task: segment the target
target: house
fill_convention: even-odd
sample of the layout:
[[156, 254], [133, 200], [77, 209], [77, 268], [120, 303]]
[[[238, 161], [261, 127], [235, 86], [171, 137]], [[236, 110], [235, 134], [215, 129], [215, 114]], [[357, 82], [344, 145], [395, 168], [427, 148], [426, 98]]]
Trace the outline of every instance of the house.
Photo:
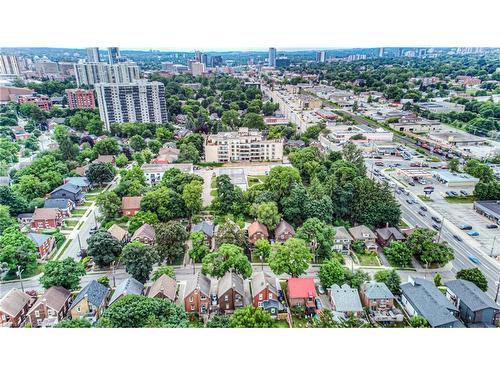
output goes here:
[[36, 208], [33, 214], [31, 222], [31, 227], [34, 231], [42, 229], [55, 229], [62, 224], [63, 218], [62, 214], [60, 210], [56, 208]]
[[23, 225], [26, 225], [31, 223], [33, 217], [33, 213], [22, 213], [16, 216], [19, 222]]
[[381, 247], [385, 247], [389, 245], [392, 241], [396, 240], [397, 241], [401, 241], [405, 240], [405, 236], [398, 229], [394, 227], [385, 227], [383, 228], [379, 228], [375, 230], [376, 235], [377, 237], [377, 241]]
[[50, 252], [53, 248], [55, 242], [55, 238], [50, 235], [33, 232], [26, 234], [35, 244], [38, 250], [41, 259], [45, 259], [45, 258]]
[[285, 242], [290, 238], [294, 236], [295, 236], [295, 231], [293, 227], [288, 223], [284, 220], [282, 220], [277, 226], [274, 232], [274, 238], [276, 242], [281, 242], [281, 243]]
[[187, 282], [184, 299], [184, 303], [185, 311], [189, 313], [194, 313], [204, 315], [209, 313], [210, 303], [210, 298], [211, 280], [207, 277], [200, 273], [198, 273], [195, 277]]
[[30, 322], [33, 327], [48, 327], [57, 323], [65, 317], [70, 305], [71, 297], [71, 292], [60, 286], [54, 286], [45, 291], [45, 292], [30, 309], [27, 315]]
[[123, 197], [122, 200], [121, 210], [123, 215], [130, 216], [134, 216], [140, 209], [140, 203], [143, 197], [139, 196], [133, 196], [131, 197]]
[[307, 315], [311, 315], [315, 314], [316, 307], [315, 300], [316, 296], [317, 298], [316, 290], [313, 278], [290, 278], [287, 283], [287, 293], [288, 299], [290, 306], [300, 306], [305, 307]]
[[144, 291], [144, 286], [142, 283], [131, 277], [129, 277], [121, 282], [115, 290], [110, 299], [109, 306], [122, 297], [128, 295], [142, 295]]
[[104, 163], [109, 163], [115, 166], [116, 162], [116, 157], [113, 155], [99, 155], [95, 161], [93, 162], [95, 163], [99, 163], [97, 162]]
[[0, 327], [10, 327], [14, 328], [22, 326], [31, 304], [31, 297], [27, 294], [15, 288], [9, 291], [0, 301]]
[[57, 188], [48, 194], [51, 199], [61, 198], [70, 199], [77, 205], [84, 200], [84, 194], [81, 188], [72, 184], [69, 183], [62, 185]]
[[54, 199], [46, 199], [44, 203], [44, 208], [56, 208], [60, 210], [64, 217], [68, 217], [71, 216], [71, 212], [75, 206], [75, 204], [71, 199], [63, 198], [58, 198]]
[[128, 232], [117, 224], [113, 224], [108, 230], [109, 233], [119, 241], [123, 243], [124, 243], [128, 242], [129, 236]]
[[215, 230], [214, 224], [204, 221], [203, 221], [196, 224], [192, 227], [192, 232], [200, 232], [204, 234], [206, 241], [210, 244], [212, 244], [212, 240], [214, 236], [214, 228]]
[[252, 303], [254, 307], [263, 307], [263, 304], [267, 301], [278, 301], [278, 286], [277, 279], [274, 277], [269, 275], [263, 271], [253, 273], [251, 281], [252, 299]]
[[84, 318], [89, 320], [94, 323], [102, 314], [106, 305], [106, 300], [109, 293], [109, 288], [108, 288], [94, 280], [93, 280], [81, 290], [73, 301], [69, 310], [72, 319], [77, 319]]
[[359, 295], [358, 290], [349, 286], [350, 285], [344, 284], [341, 286], [334, 284], [331, 288], [329, 293], [330, 301], [332, 305], [332, 310], [344, 314], [344, 316], [351, 316], [360, 317], [363, 312], [363, 307]]
[[262, 303], [261, 308], [268, 312], [273, 318], [274, 318], [278, 317], [278, 313], [283, 310], [284, 310], [284, 307], [281, 302], [277, 300], [272, 300], [270, 299], [263, 302]]
[[89, 166], [87, 165], [79, 167], [77, 167], [75, 168], [74, 172], [80, 176], [83, 177], [85, 177], [88, 169], [89, 169]]
[[446, 298], [458, 309], [458, 317], [469, 327], [498, 327], [500, 316], [500, 307], [475, 284], [467, 280], [458, 279], [450, 281], [444, 283], [447, 288]]
[[267, 240], [269, 236], [268, 233], [266, 226], [256, 221], [254, 221], [248, 228], [248, 234], [249, 242], [251, 245], [255, 245], [255, 242], [260, 239], [265, 239]]
[[394, 307], [394, 302], [395, 298], [391, 291], [388, 288], [385, 283], [371, 281], [373, 282], [366, 282], [362, 284], [359, 291], [361, 300], [364, 307], [368, 309], [371, 317], [373, 320], [381, 322], [402, 322], [404, 317], [401, 311]]
[[163, 274], [150, 286], [146, 294], [149, 297], [154, 298], [158, 298], [167, 299], [174, 303], [177, 291], [177, 282], [173, 279], [167, 275]]
[[408, 277], [408, 282], [401, 284], [401, 303], [410, 316], [421, 316], [426, 319], [431, 327], [436, 328], [453, 328], [463, 326], [456, 317], [458, 314], [458, 308], [454, 306], [436, 286], [433, 282], [424, 279]]
[[91, 184], [87, 177], [69, 177], [64, 179], [64, 183], [67, 184], [67, 183], [80, 187], [83, 192], [87, 192], [90, 188]]
[[364, 242], [365, 246], [368, 250], [372, 250], [377, 251], [376, 239], [376, 235], [368, 227], [364, 225], [360, 225], [355, 227], [349, 228], [349, 232], [352, 237], [354, 241], [360, 241]]
[[155, 233], [155, 229], [149, 224], [145, 223], [135, 231], [131, 239], [131, 241], [138, 241], [146, 245], [154, 246], [156, 239]]
[[343, 255], [349, 255], [350, 248], [352, 243], [353, 239], [345, 227], [335, 227], [335, 233], [333, 249]]
[[174, 163], [178, 158], [180, 151], [179, 149], [172, 147], [165, 147], [161, 149], [160, 149], [157, 157], [150, 162], [153, 164], [167, 164]]
[[244, 307], [244, 282], [243, 278], [236, 274], [230, 271], [225, 274], [218, 282], [218, 290], [217, 294], [218, 298], [219, 311], [224, 314], [232, 313], [238, 308]]

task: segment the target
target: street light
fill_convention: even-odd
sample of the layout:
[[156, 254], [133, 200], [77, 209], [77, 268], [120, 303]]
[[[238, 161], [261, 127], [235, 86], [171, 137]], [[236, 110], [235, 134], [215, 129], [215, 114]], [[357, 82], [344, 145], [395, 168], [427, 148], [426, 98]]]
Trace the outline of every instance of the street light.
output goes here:
[[25, 270], [21, 269], [21, 267], [19, 264], [17, 267], [17, 271], [16, 273], [19, 278], [21, 286], [22, 292], [24, 292], [24, 288], [22, 280], [22, 272]]
[[500, 288], [500, 277], [498, 282], [496, 282], [497, 286], [495, 301], [496, 304], [498, 299]]
[[494, 247], [496, 239], [497, 236], [495, 236], [493, 240], [492, 246], [491, 248], [490, 257], [493, 257]]

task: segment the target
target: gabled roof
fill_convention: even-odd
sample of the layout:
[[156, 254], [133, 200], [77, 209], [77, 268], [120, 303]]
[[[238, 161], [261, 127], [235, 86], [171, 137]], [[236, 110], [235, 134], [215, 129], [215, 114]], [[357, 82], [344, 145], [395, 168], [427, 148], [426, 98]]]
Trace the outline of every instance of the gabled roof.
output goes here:
[[81, 188], [78, 186], [74, 185], [70, 183], [67, 183], [60, 186], [53, 190], [50, 194], [52, 194], [58, 191], [63, 190], [67, 191], [74, 194], [77, 194], [81, 192]]
[[6, 314], [13, 317], [17, 316], [29, 302], [31, 297], [27, 294], [19, 290], [14, 288], [9, 291], [0, 301], [0, 310]]
[[122, 204], [121, 206], [122, 210], [127, 210], [127, 209], [131, 210], [140, 209], [140, 205], [142, 198], [141, 196], [129, 196], [127, 197], [123, 197], [122, 200]]
[[335, 239], [338, 240], [348, 240], [352, 241], [353, 239], [345, 227], [339, 226], [341, 227], [334, 227], [335, 231]]
[[59, 209], [55, 208], [36, 208], [33, 214], [32, 219], [33, 220], [46, 220], [57, 219], [59, 215]]
[[196, 224], [192, 227], [192, 232], [201, 232], [210, 237], [213, 237], [214, 233], [214, 225], [205, 221], [203, 221]]
[[500, 310], [500, 306], [498, 305], [485, 293], [475, 284], [467, 280], [459, 279], [445, 282], [445, 286], [454, 294], [472, 311], [479, 311], [484, 309], [489, 308]]
[[50, 198], [45, 200], [44, 204], [44, 208], [55, 208], [63, 210], [67, 210], [69, 206], [69, 202], [73, 202], [69, 199], [63, 198], [58, 198], [52, 199]]
[[269, 275], [263, 271], [253, 273], [251, 281], [252, 297], [254, 297], [267, 287], [273, 294], [277, 295], [277, 282], [276, 278]]
[[128, 234], [128, 232], [117, 224], [113, 224], [108, 230], [109, 233], [120, 242], [124, 240], [124, 239]]
[[360, 240], [375, 239], [376, 237], [374, 233], [368, 227], [364, 225], [360, 225], [355, 227], [349, 228], [349, 232], [354, 239], [355, 240]]
[[108, 288], [94, 280], [93, 280], [88, 284], [81, 290], [73, 301], [72, 306], [71, 304], [70, 310], [72, 309], [86, 297], [90, 303], [94, 306], [98, 307], [102, 305], [109, 292], [109, 288]]
[[279, 237], [282, 233], [285, 233], [289, 232], [293, 236], [295, 235], [295, 231], [293, 227], [287, 222], [284, 220], [282, 220], [278, 225], [275, 230], [274, 233], [275, 237]]
[[115, 162], [115, 156], [113, 155], [99, 155], [97, 159], [93, 162], [113, 163]]
[[386, 227], [382, 228], [378, 228], [375, 232], [384, 240], [389, 240], [392, 235], [395, 240], [403, 240], [406, 238], [405, 237], [397, 228], [393, 227]]
[[172, 301], [174, 301], [176, 296], [177, 286], [177, 282], [173, 279], [167, 275], [163, 274], [153, 283], [149, 290], [147, 294], [148, 297], [154, 297], [161, 293], [165, 296]]
[[48, 239], [52, 237], [52, 236], [45, 234], [33, 232], [31, 232], [27, 234], [28, 238], [30, 238], [35, 244], [38, 247], [42, 246]]
[[394, 299], [394, 296], [385, 283], [372, 281], [370, 282], [366, 282], [360, 286], [361, 288], [368, 299]]
[[68, 177], [65, 179], [65, 183], [69, 183], [79, 187], [86, 187], [90, 186], [90, 182], [87, 177]]
[[290, 278], [288, 281], [288, 294], [289, 298], [307, 298], [312, 297], [312, 298], [316, 297], [316, 290], [313, 278]]
[[109, 306], [110, 305], [122, 296], [127, 295], [143, 295], [144, 285], [135, 279], [131, 277], [125, 279], [122, 283], [118, 285], [109, 302]]
[[217, 293], [219, 297], [225, 293], [232, 288], [241, 295], [244, 296], [244, 280], [240, 276], [233, 272], [228, 272], [218, 281], [218, 293]]
[[211, 281], [209, 278], [204, 275], [200, 273], [198, 273], [194, 278], [190, 279], [187, 283], [184, 297], [186, 297], [190, 294], [196, 289], [199, 288], [202, 293], [208, 296], [210, 295]]
[[331, 297], [335, 304], [335, 310], [339, 312], [359, 312], [363, 311], [363, 309], [359, 295], [357, 289], [352, 288], [348, 285], [344, 284], [340, 287], [335, 284], [331, 288], [330, 293]]
[[145, 223], [135, 231], [131, 239], [133, 241], [141, 237], [146, 237], [151, 239], [154, 240], [156, 239], [155, 233], [155, 229], [149, 224]]
[[458, 319], [451, 313], [459, 310], [441, 293], [434, 283], [430, 281], [418, 278], [409, 278], [409, 282], [401, 284], [402, 295], [407, 299], [419, 315], [423, 316], [429, 323], [431, 327], [438, 327], [444, 325], [455, 323]]
[[54, 310], [58, 312], [62, 310], [67, 301], [71, 296], [71, 292], [64, 288], [60, 286], [54, 286], [45, 291], [45, 292], [37, 301], [28, 312], [28, 315], [42, 304], [45, 304], [49, 308]]
[[267, 227], [257, 221], [254, 221], [248, 228], [248, 234], [250, 237], [259, 232], [263, 233], [266, 237], [268, 236], [268, 232]]

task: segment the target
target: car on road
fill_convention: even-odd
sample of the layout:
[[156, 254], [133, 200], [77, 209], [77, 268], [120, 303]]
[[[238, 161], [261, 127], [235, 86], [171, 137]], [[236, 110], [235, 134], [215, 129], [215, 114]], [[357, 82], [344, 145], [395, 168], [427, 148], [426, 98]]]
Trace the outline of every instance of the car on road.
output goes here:
[[479, 232], [475, 231], [471, 231], [467, 232], [468, 235], [472, 237], [476, 237], [480, 235]]
[[458, 196], [458, 193], [454, 191], [450, 191], [450, 194], [453, 196]]
[[439, 217], [433, 216], [430, 218], [437, 223], [441, 223], [441, 219]]
[[382, 161], [378, 161], [374, 163], [376, 164], [374, 165], [379, 166], [384, 166], [384, 163]]
[[462, 242], [462, 238], [455, 234], [454, 233], [453, 238], [459, 242]]
[[399, 189], [397, 189], [396, 192], [396, 194], [400, 195], [401, 194], [401, 190]]
[[434, 229], [439, 230], [441, 229], [441, 226], [435, 223], [433, 223], [432, 226]]
[[486, 227], [489, 229], [494, 229], [498, 228], [498, 225], [494, 224], [488, 224]]
[[406, 202], [411, 205], [412, 203], [413, 205], [413, 200], [409, 199], [406, 199]]
[[477, 265], [481, 264], [480, 260], [477, 257], [473, 256], [468, 256], [469, 260], [473, 263]]
[[427, 208], [424, 206], [420, 206], [420, 210], [425, 211], [427, 211]]
[[426, 215], [425, 212], [421, 211], [418, 211], [418, 214], [423, 217], [427, 216]]
[[89, 231], [90, 236], [91, 235], [97, 232], [97, 228], [98, 230], [97, 226], [92, 227]]
[[458, 227], [462, 230], [472, 230], [472, 226], [467, 224], [463, 224]]

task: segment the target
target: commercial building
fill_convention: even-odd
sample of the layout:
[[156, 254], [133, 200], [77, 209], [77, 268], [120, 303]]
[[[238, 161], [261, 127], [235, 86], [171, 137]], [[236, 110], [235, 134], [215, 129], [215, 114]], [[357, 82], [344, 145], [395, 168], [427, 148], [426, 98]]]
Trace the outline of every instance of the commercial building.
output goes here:
[[87, 62], [99, 62], [101, 61], [100, 56], [99, 47], [88, 47], [90, 48], [86, 48], [87, 58]]
[[432, 113], [441, 113], [460, 112], [464, 112], [465, 108], [465, 105], [449, 102], [441, 101], [443, 102], [425, 102], [415, 104], [422, 110], [426, 110]]
[[35, 61], [35, 70], [39, 75], [44, 76], [57, 76], [59, 73], [59, 67], [57, 62], [52, 61], [49, 59], [44, 57]]
[[110, 64], [102, 62], [81, 62], [74, 65], [74, 71], [78, 87], [84, 85], [88, 86], [92, 86], [98, 83], [130, 83], [140, 78], [140, 71], [138, 65], [132, 62], [126, 62], [115, 64]]
[[276, 48], [271, 47], [270, 49], [269, 47], [268, 60], [268, 66], [271, 67], [276, 67]]
[[398, 122], [393, 123], [389, 122], [388, 124], [392, 129], [403, 132], [409, 132], [417, 134], [427, 133], [434, 132], [438, 132], [442, 130], [442, 125], [439, 121], [435, 120], [430, 120], [420, 117], [419, 117], [414, 114], [409, 114], [401, 117]]
[[266, 140], [261, 132], [256, 130], [250, 130], [247, 128], [241, 128], [236, 132], [224, 132], [207, 136], [205, 144], [205, 160], [208, 162], [227, 162], [250, 161], [275, 161], [283, 159], [283, 139]]
[[486, 142], [486, 139], [470, 134], [463, 132], [454, 132], [450, 131], [448, 132], [444, 132], [430, 133], [429, 138], [437, 143], [442, 146], [461, 146], [478, 145]]
[[328, 122], [326, 128], [331, 132], [325, 137], [333, 142], [342, 143], [352, 141], [358, 143], [382, 142], [384, 143], [393, 141], [393, 133], [382, 128], [374, 129], [365, 125], [349, 125], [341, 124], [337, 125], [336, 123]]
[[456, 173], [446, 170], [436, 170], [434, 173], [434, 177], [440, 182], [451, 188], [458, 188], [467, 187], [474, 188], [479, 181], [479, 179], [464, 173]]
[[191, 65], [191, 72], [193, 76], [200, 76], [204, 74], [205, 72], [205, 64], [200, 62], [193, 62]]
[[10, 55], [2, 54], [0, 56], [0, 74], [3, 75], [20, 75], [21, 73], [18, 56], [14, 55]]
[[93, 90], [75, 89], [68, 89], [65, 90], [68, 102], [69, 108], [72, 109], [95, 109], [95, 100]]
[[492, 200], [486, 201], [478, 201], [474, 202], [473, 207], [478, 213], [486, 217], [493, 222], [500, 223], [500, 201]]
[[100, 116], [106, 127], [109, 131], [111, 123], [139, 122], [160, 124], [168, 122], [167, 110], [165, 98], [165, 89], [163, 84], [159, 82], [148, 82], [144, 80], [140, 80], [133, 83], [100, 83], [95, 85], [97, 96]]
[[318, 51], [316, 54], [316, 62], [324, 63], [326, 60], [326, 51]]

